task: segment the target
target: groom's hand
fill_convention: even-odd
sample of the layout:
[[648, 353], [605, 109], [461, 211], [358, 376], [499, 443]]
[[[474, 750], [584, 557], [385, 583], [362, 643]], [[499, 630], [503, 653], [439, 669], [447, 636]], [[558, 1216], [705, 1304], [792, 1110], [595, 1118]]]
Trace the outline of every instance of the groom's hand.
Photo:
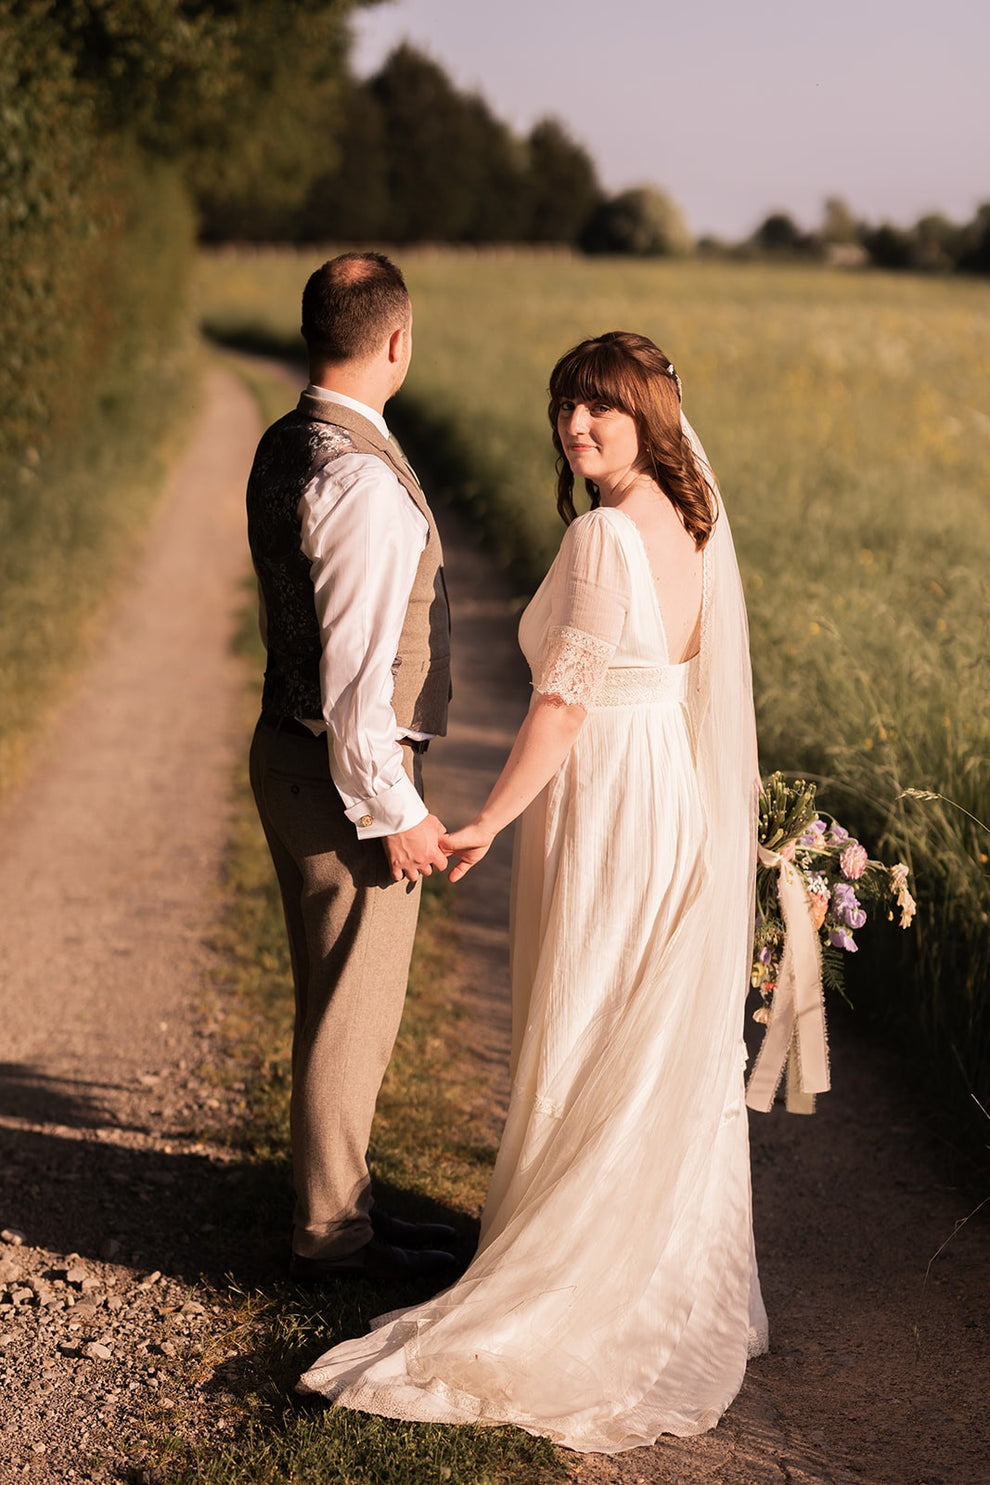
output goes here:
[[428, 814], [421, 822], [407, 830], [383, 837], [383, 842], [393, 879], [396, 883], [404, 878], [414, 883], [422, 876], [429, 876], [434, 868], [443, 871], [447, 864], [447, 856], [439, 847], [439, 838], [444, 832], [444, 825], [435, 815]]

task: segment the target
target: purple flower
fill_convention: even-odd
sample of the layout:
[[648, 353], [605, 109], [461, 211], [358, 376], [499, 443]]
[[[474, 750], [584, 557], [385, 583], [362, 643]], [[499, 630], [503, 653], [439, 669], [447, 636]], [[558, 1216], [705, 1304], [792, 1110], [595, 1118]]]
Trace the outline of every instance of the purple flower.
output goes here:
[[815, 818], [810, 824], [805, 832], [799, 839], [799, 845], [814, 847], [821, 845], [827, 829], [826, 822], [819, 818]]
[[771, 962], [772, 954], [769, 945], [765, 945], [758, 950], [757, 958], [762, 964], [766, 965]]
[[858, 948], [851, 935], [845, 928], [837, 926], [829, 929], [828, 935], [829, 943], [836, 947], [842, 948], [848, 952], [857, 952]]
[[829, 839], [831, 843], [838, 844], [842, 844], [846, 842], [850, 839], [848, 831], [840, 825], [833, 822], [829, 831]]
[[862, 927], [866, 921], [866, 913], [862, 908], [854, 890], [847, 882], [837, 882], [833, 889], [834, 918], [837, 923], [855, 930]]

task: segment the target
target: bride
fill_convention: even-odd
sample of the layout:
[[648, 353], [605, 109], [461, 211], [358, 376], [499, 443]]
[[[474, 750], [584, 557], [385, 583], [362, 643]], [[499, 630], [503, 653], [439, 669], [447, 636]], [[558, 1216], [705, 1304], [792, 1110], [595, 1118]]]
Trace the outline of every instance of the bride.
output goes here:
[[[475, 1258], [461, 1279], [434, 1299], [385, 1317], [368, 1336], [338, 1345], [314, 1362], [298, 1386], [348, 1407], [412, 1421], [512, 1423], [575, 1450], [608, 1453], [712, 1429], [741, 1386], [747, 1358], [766, 1349], [767, 1332], [753, 1248], [742, 1025], [750, 967], [758, 773], [745, 607], [728, 523], [704, 451], [680, 410], [680, 382], [666, 356], [646, 337], [614, 331], [583, 343], [562, 357], [550, 378], [550, 414], [558, 459], [558, 508], [567, 526], [558, 556], [520, 622], [520, 642], [533, 673], [533, 701], [503, 771], [475, 821], [444, 839], [456, 881], [481, 860], [496, 833], [517, 818], [511, 918], [513, 1043], [510, 1104]], [[575, 516], [574, 477], [584, 479], [593, 509]]]

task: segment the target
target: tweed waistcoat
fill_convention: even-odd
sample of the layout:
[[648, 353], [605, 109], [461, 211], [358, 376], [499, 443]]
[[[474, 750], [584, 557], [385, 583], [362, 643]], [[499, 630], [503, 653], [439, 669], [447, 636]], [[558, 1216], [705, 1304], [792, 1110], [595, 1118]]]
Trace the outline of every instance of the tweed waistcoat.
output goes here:
[[449, 614], [439, 534], [420, 485], [397, 445], [382, 435], [371, 422], [350, 408], [303, 393], [298, 407], [269, 428], [259, 444], [248, 483], [247, 498], [249, 544], [266, 611], [267, 660], [262, 704], [265, 710], [285, 716], [319, 718], [323, 711], [319, 673], [322, 645], [309, 562], [301, 546], [300, 498], [312, 478], [347, 453], [371, 453], [386, 462], [428, 523], [428, 538], [418, 564], [393, 665], [394, 687], [392, 705], [399, 728], [439, 735], [445, 734], [450, 687]]

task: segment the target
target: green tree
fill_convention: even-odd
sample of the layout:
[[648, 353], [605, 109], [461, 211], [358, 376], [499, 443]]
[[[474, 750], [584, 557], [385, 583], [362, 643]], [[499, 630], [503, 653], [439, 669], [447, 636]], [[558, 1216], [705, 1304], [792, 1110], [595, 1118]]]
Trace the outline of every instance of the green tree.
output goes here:
[[437, 64], [405, 43], [392, 53], [369, 86], [382, 112], [388, 173], [389, 236], [399, 241], [501, 241], [521, 235], [525, 227], [523, 161], [518, 143], [479, 96], [461, 93]]
[[441, 67], [405, 43], [392, 53], [372, 82], [372, 91], [382, 109], [388, 165], [391, 237], [399, 241], [460, 240], [471, 217], [472, 205], [474, 164], [458, 142], [462, 113], [460, 97]]
[[386, 241], [392, 238], [390, 209], [389, 172], [383, 109], [367, 84], [349, 83], [341, 99], [341, 119], [337, 142], [338, 164], [320, 175], [311, 183], [304, 206], [296, 216], [292, 235], [299, 241], [332, 240], [342, 242], [365, 242]]
[[990, 273], [990, 201], [981, 205], [973, 219], [964, 230], [958, 265], [963, 271], [985, 274]]
[[666, 192], [654, 186], [642, 186], [627, 190], [603, 202], [589, 219], [580, 240], [582, 248], [589, 253], [614, 253], [638, 256], [667, 256], [688, 253], [694, 244], [681, 211]]
[[883, 223], [876, 227], [867, 228], [863, 234], [863, 244], [873, 265], [885, 269], [904, 269], [911, 266], [913, 245], [910, 232], [889, 223]]
[[221, 81], [188, 123], [181, 144], [185, 174], [199, 203], [205, 236], [282, 236], [283, 222], [304, 205], [314, 182], [337, 162], [346, 74], [349, 14], [368, 0], [310, 0], [304, 5], [288, 0], [228, 0], [224, 7], [204, 7], [221, 12], [228, 25], [222, 41], [228, 62]]
[[853, 212], [844, 199], [838, 196], [830, 196], [825, 199], [823, 210], [823, 217], [820, 235], [826, 244], [845, 245], [856, 243], [860, 241], [860, 226]]
[[473, 208], [465, 236], [475, 243], [524, 240], [529, 226], [529, 206], [527, 194], [527, 161], [525, 148], [504, 123], [494, 117], [484, 100], [472, 95], [465, 100], [459, 147], [474, 155], [478, 167], [474, 190]]
[[762, 251], [781, 255], [794, 254], [800, 251], [804, 242], [804, 236], [791, 217], [786, 212], [773, 212], [764, 219], [753, 235], [752, 242]]
[[536, 242], [576, 243], [589, 217], [601, 200], [602, 194], [594, 164], [586, 150], [576, 142], [557, 120], [545, 117], [534, 126], [528, 138], [529, 165], [527, 194], [529, 219], [527, 239]]
[[929, 272], [946, 272], [953, 271], [963, 250], [965, 230], [940, 213], [929, 213], [919, 219], [914, 228], [911, 258], [911, 266]]

